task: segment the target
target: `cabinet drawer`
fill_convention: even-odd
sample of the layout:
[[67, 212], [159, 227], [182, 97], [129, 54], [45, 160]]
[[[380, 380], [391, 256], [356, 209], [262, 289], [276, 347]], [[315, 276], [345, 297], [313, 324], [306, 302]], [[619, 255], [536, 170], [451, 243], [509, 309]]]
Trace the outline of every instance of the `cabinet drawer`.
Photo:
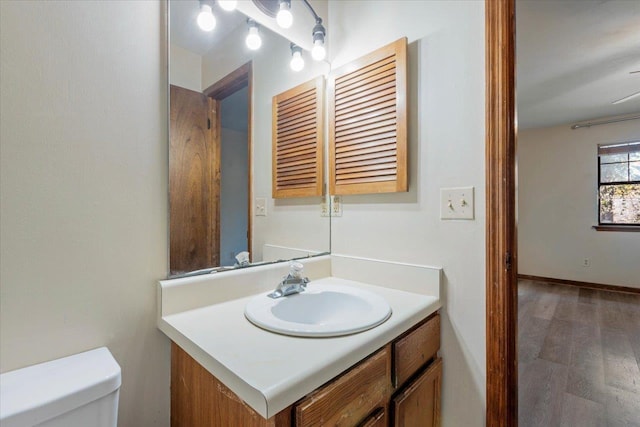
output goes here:
[[393, 343], [394, 365], [393, 379], [395, 388], [400, 386], [421, 368], [426, 362], [435, 357], [440, 346], [440, 316], [437, 314], [411, 331], [406, 335]]
[[438, 358], [435, 362], [430, 365], [427, 369], [399, 393], [392, 401], [392, 418], [394, 422], [394, 427], [440, 427], [440, 398], [442, 371], [442, 359]]
[[336, 426], [350, 426], [359, 425], [375, 408], [386, 405], [391, 385], [390, 380], [390, 346], [386, 346], [350, 370], [324, 386], [313, 392], [295, 405], [294, 413], [297, 427]]

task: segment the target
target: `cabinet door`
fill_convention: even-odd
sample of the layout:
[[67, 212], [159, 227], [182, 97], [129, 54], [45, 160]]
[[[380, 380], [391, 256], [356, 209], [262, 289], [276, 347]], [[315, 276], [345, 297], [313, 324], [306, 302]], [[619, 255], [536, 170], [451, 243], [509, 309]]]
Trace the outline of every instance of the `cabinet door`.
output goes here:
[[442, 359], [438, 357], [423, 373], [410, 383], [393, 399], [392, 403], [394, 427], [440, 427], [440, 410], [441, 388], [442, 366]]
[[440, 346], [440, 318], [437, 313], [427, 321], [418, 326], [393, 343], [394, 364], [393, 375], [394, 381], [394, 386], [399, 387], [423, 367], [431, 359], [435, 357]]
[[329, 153], [330, 193], [334, 195], [403, 192], [408, 190], [407, 173], [407, 39], [403, 38], [366, 55], [331, 72], [328, 86], [329, 108]]
[[323, 92], [324, 80], [322, 76], [273, 97], [272, 124], [272, 197], [277, 198], [322, 196], [323, 192], [323, 174], [324, 166], [323, 159], [324, 147]]

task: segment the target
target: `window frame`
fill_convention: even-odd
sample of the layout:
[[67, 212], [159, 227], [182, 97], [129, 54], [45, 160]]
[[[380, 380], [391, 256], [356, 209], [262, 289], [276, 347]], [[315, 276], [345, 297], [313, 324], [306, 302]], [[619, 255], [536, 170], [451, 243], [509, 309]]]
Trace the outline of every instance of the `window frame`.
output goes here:
[[[635, 144], [640, 144], [640, 140], [631, 140], [622, 142], [602, 144], [597, 144], [597, 170], [598, 174], [597, 183], [597, 194], [598, 204], [597, 209], [598, 225], [593, 227], [594, 229], [602, 231], [640, 231], [640, 223], [601, 222], [601, 206], [602, 202], [601, 193], [601, 187], [604, 186], [633, 185], [640, 185], [640, 180], [635, 180], [608, 182], [601, 182], [601, 159], [600, 148], [603, 147], [616, 145]], [[627, 163], [628, 167], [627, 175], [630, 180], [629, 171], [631, 161], [629, 157], [631, 151], [627, 151], [627, 162], [615, 162], [610, 164], [621, 163]]]

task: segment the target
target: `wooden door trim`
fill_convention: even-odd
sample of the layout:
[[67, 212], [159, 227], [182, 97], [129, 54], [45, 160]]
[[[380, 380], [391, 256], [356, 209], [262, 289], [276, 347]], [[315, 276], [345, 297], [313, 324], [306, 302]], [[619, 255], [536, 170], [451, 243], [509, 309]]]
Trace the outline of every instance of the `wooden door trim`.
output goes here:
[[515, 110], [515, 0], [487, 0], [485, 4], [486, 46], [486, 231], [486, 425], [494, 427], [506, 427], [517, 426], [517, 350], [516, 343], [517, 309], [516, 268], [517, 264], [515, 214], [515, 159], [516, 137]]
[[[253, 135], [252, 131], [253, 113], [253, 72], [252, 61], [249, 61], [227, 75], [204, 90], [202, 94], [216, 101], [214, 111], [215, 116], [214, 121], [219, 127], [221, 122], [221, 116], [220, 101], [246, 86], [248, 87], [248, 115], [247, 138], [248, 183], [247, 242], [247, 250], [249, 253], [249, 262], [253, 261], [252, 235], [253, 189], [253, 165], [252, 161], [253, 157]], [[221, 134], [219, 130], [216, 134], [215, 144], [219, 148], [221, 144]], [[218, 248], [220, 244], [219, 235], [219, 214], [218, 217], [218, 241]]]
[[203, 91], [204, 95], [216, 99], [222, 100], [247, 85], [248, 85], [252, 76], [252, 61], [249, 61], [210, 86]]

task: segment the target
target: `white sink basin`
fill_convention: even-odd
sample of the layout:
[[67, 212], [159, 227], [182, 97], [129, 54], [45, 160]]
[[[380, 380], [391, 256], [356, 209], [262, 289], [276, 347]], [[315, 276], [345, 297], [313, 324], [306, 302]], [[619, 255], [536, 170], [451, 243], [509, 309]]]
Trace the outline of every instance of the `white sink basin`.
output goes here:
[[305, 292], [275, 299], [268, 297], [264, 294], [251, 299], [245, 308], [245, 315], [247, 319], [256, 325], [264, 329], [286, 335], [308, 337], [329, 337], [346, 335], [364, 331], [379, 325], [388, 319], [391, 314], [391, 309], [388, 303], [381, 297], [371, 292], [353, 287], [341, 285], [332, 285], [310, 282]]

